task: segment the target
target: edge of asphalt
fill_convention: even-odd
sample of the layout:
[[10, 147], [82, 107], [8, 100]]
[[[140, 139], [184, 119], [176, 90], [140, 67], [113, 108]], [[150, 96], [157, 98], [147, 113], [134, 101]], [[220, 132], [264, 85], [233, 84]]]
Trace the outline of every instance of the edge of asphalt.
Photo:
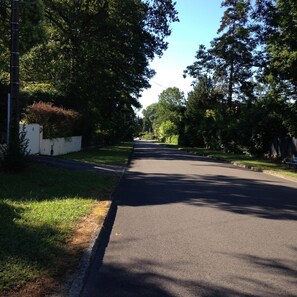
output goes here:
[[105, 233], [108, 228], [106, 227], [115, 214], [116, 210], [116, 204], [115, 206], [114, 196], [131, 162], [135, 144], [134, 144], [131, 152], [128, 158], [128, 161], [124, 168], [117, 184], [112, 192], [109, 197], [109, 208], [101, 226], [99, 226], [92, 235], [91, 241], [88, 248], [87, 248], [82, 257], [78, 266], [78, 268], [70, 285], [68, 296], [71, 297], [77, 297], [81, 296], [84, 288], [85, 282], [88, 276], [91, 265], [96, 255], [97, 251], [104, 240]]

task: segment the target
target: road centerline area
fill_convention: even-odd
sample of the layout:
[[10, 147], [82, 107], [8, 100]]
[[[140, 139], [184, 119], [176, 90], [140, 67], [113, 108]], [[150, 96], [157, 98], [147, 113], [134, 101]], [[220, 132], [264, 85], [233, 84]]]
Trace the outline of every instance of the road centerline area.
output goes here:
[[131, 164], [115, 196], [118, 206], [117, 212], [107, 247], [94, 261], [84, 288], [83, 296], [151, 296], [184, 296], [297, 296], [297, 183], [236, 167], [232, 165], [147, 142], [137, 142]]

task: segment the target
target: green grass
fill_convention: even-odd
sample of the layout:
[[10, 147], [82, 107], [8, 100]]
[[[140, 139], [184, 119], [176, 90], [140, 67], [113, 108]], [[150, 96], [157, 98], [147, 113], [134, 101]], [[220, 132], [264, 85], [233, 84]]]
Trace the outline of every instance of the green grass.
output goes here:
[[92, 163], [106, 164], [123, 165], [127, 164], [129, 156], [133, 148], [133, 142], [123, 142], [118, 145], [103, 147], [99, 147], [87, 149], [79, 152], [71, 153], [64, 155], [63, 158], [79, 161], [87, 162]]
[[106, 190], [114, 186], [115, 179], [113, 178], [89, 172], [72, 171], [64, 169], [60, 169], [38, 165], [30, 165], [26, 171], [18, 174], [9, 174], [0, 172], [0, 293], [39, 277], [44, 273], [54, 275], [58, 271], [57, 259], [62, 258], [67, 255], [67, 249], [64, 242], [72, 233], [78, 221], [90, 211]]

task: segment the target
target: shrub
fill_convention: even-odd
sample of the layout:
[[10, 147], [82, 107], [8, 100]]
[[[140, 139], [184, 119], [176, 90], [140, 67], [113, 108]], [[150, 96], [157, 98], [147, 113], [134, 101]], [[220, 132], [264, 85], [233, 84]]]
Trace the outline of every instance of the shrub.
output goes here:
[[12, 138], [11, 141], [10, 145], [0, 145], [0, 169], [2, 169], [6, 171], [16, 172], [21, 170], [25, 168], [27, 164], [28, 156], [29, 155], [27, 150], [28, 146], [28, 141], [26, 138], [25, 126], [24, 128], [24, 125], [22, 131], [19, 132], [19, 137], [16, 141], [16, 143], [14, 142]]
[[162, 122], [158, 130], [158, 135], [159, 139], [165, 139], [172, 136], [172, 135], [176, 135], [177, 131], [178, 133], [178, 129], [176, 125], [176, 124], [171, 121], [164, 121], [166, 122]]
[[141, 134], [141, 139], [146, 140], [154, 140], [155, 138], [154, 134], [152, 133], [146, 133], [142, 135]]
[[174, 135], [167, 137], [165, 141], [166, 143], [171, 144], [178, 145], [179, 143], [179, 135]]
[[54, 106], [53, 103], [39, 102], [31, 105], [26, 108], [24, 116], [24, 122], [29, 124], [34, 123], [40, 124], [43, 128], [43, 132], [44, 138], [68, 137], [78, 134], [79, 118], [79, 113], [73, 110], [67, 109], [62, 108]]
[[60, 102], [64, 99], [62, 95], [54, 88], [51, 85], [42, 83], [37, 83], [39, 84], [29, 84], [22, 88], [20, 92], [20, 98], [22, 103], [23, 103], [22, 107], [27, 107], [25, 106], [31, 105], [35, 102], [39, 102], [42, 97], [42, 102]]

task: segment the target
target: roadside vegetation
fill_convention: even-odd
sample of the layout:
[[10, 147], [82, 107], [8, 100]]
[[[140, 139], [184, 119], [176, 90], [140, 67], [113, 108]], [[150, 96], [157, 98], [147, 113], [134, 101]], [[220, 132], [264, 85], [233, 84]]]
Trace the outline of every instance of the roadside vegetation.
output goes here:
[[[143, 126], [142, 133], [153, 132], [154, 136], [163, 142], [190, 147], [201, 147], [224, 153], [231, 153], [239, 155], [254, 156], [260, 160], [268, 158], [284, 161], [292, 159], [293, 155], [297, 155], [297, 74], [296, 70], [297, 56], [297, 44], [294, 38], [296, 34], [297, 9], [295, 1], [287, 0], [236, 1], [230, 0], [223, 0], [221, 5], [225, 10], [217, 34], [208, 46], [201, 44], [198, 48], [192, 64], [184, 69], [184, 75], [193, 78], [193, 88], [186, 96], [181, 90], [175, 87], [168, 88], [161, 92], [158, 102], [149, 105], [143, 112]], [[265, 162], [259, 161], [263, 167], [274, 167]], [[245, 163], [251, 162], [246, 159]]]

